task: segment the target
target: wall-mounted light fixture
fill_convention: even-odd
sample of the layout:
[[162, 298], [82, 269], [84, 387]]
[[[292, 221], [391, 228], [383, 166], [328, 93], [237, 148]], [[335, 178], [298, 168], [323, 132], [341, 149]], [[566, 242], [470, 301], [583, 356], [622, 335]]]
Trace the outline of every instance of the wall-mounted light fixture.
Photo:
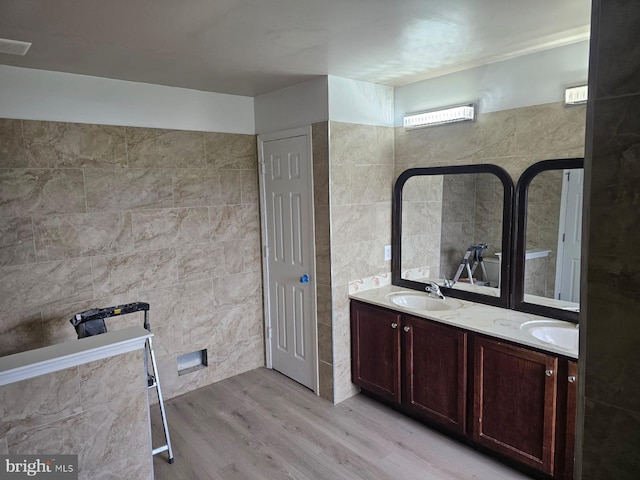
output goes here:
[[565, 88], [565, 106], [570, 106], [579, 105], [587, 103], [588, 95], [588, 85], [582, 85], [580, 86], [569, 87]]
[[449, 107], [414, 114], [405, 116], [403, 121], [404, 127], [408, 129], [447, 124], [452, 123], [468, 121], [473, 121], [475, 118], [475, 106], [472, 104], [459, 106]]

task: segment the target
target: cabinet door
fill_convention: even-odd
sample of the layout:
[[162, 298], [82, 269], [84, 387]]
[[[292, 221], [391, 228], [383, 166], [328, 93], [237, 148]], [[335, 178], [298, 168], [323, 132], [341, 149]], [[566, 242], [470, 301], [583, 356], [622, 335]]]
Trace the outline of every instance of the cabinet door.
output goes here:
[[467, 382], [467, 364], [466, 333], [455, 328], [408, 316], [403, 326], [404, 372], [402, 379], [403, 389], [403, 403], [415, 413], [429, 420], [439, 423], [456, 432], [465, 433]]
[[578, 377], [578, 363], [569, 360], [568, 365], [568, 378], [566, 414], [565, 437], [564, 467], [565, 473], [564, 478], [567, 480], [573, 480], [574, 476], [575, 442], [576, 436], [576, 421], [577, 411], [578, 385], [577, 381]]
[[557, 379], [557, 358], [555, 357], [481, 337], [475, 337], [474, 420], [473, 435], [476, 442], [514, 459], [553, 475], [554, 459]]
[[400, 403], [400, 314], [383, 309], [351, 301], [352, 364], [352, 381], [358, 386], [387, 400]]

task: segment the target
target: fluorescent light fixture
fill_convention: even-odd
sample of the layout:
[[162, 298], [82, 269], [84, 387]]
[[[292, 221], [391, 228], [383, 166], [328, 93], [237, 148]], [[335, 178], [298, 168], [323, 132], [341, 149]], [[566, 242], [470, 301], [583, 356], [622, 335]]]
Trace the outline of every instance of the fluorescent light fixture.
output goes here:
[[26, 42], [8, 39], [0, 38], [0, 53], [17, 55], [24, 56], [32, 45], [30, 42]]
[[459, 106], [450, 107], [409, 115], [404, 117], [404, 127], [408, 129], [429, 126], [441, 125], [451, 123], [467, 121], [473, 121], [475, 117], [475, 106], [472, 104]]
[[569, 87], [565, 88], [565, 106], [569, 106], [585, 104], [588, 98], [588, 85], [580, 85], [582, 86]]

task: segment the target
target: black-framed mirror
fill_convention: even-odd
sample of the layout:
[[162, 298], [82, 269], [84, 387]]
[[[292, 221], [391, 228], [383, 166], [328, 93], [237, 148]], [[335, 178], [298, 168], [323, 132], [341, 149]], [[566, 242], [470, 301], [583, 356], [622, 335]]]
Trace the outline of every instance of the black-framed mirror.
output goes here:
[[393, 194], [392, 245], [392, 284], [423, 291], [429, 281], [438, 283], [444, 295], [506, 308], [510, 307], [510, 273], [514, 185], [508, 173], [499, 166], [490, 164], [477, 164], [439, 167], [413, 168], [403, 172], [396, 181]]
[[513, 265], [513, 307], [517, 310], [578, 323], [580, 279], [580, 249], [582, 222], [582, 191], [584, 158], [569, 159], [546, 160], [535, 163], [525, 170], [517, 183], [516, 198], [515, 243]]

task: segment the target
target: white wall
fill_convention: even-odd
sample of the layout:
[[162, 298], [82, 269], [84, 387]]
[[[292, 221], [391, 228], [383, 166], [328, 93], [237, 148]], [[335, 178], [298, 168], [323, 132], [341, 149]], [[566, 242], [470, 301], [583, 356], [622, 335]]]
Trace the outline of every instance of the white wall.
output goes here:
[[393, 126], [394, 112], [394, 91], [393, 87], [342, 78], [329, 75], [329, 120], [334, 121], [369, 125], [388, 126]]
[[0, 118], [10, 118], [118, 125], [249, 134], [255, 133], [254, 114], [254, 100], [250, 97], [231, 95], [73, 74], [22, 68], [0, 65]]
[[255, 125], [257, 134], [270, 133], [305, 126], [328, 120], [328, 84], [327, 77], [319, 77], [308, 81], [255, 97]]
[[479, 113], [483, 113], [561, 101], [564, 99], [564, 86], [586, 83], [588, 73], [589, 41], [577, 43], [511, 59], [410, 84], [395, 89], [395, 126], [402, 125], [402, 117], [407, 114], [452, 105], [474, 102], [478, 104]]

